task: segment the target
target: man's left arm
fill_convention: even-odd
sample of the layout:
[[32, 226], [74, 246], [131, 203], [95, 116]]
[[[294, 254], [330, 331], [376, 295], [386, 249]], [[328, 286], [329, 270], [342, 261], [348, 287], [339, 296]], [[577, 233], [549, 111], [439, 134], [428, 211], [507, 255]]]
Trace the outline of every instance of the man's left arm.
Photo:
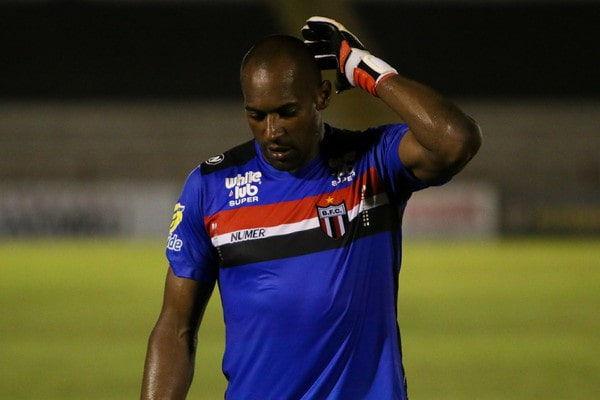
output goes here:
[[464, 168], [477, 152], [481, 144], [481, 135], [480, 128], [474, 120], [463, 112], [452, 102], [427, 86], [406, 78], [400, 75], [395, 75], [384, 80], [377, 86], [377, 96], [383, 101], [407, 123], [409, 130], [401, 140], [398, 151], [401, 160], [405, 166], [411, 170], [416, 177], [424, 181], [433, 182], [448, 179]]
[[331, 18], [316, 16], [308, 19], [302, 30], [305, 43], [312, 51], [321, 69], [337, 69], [337, 78], [335, 84], [338, 93], [353, 87], [358, 87], [367, 92], [382, 99], [408, 125], [409, 129], [400, 142], [398, 152], [402, 163], [420, 180], [433, 183], [448, 179], [457, 173], [468, 163], [478, 150], [481, 144], [481, 132], [475, 121], [464, 113], [453, 103], [429, 87], [402, 76], [389, 64], [368, 52], [362, 42], [339, 22]]

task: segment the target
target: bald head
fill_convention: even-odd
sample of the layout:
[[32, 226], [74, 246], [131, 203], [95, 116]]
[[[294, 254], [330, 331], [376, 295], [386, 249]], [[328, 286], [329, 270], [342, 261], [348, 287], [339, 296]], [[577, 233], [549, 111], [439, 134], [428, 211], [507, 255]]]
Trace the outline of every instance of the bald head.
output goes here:
[[327, 80], [322, 80], [320, 72], [312, 54], [303, 42], [291, 36], [278, 35], [265, 38], [255, 45], [244, 57], [241, 68], [241, 83], [247, 120], [254, 137], [260, 148], [265, 160], [277, 169], [294, 172], [317, 157], [325, 130], [321, 111], [327, 107], [331, 92], [331, 83]]
[[312, 84], [316, 86], [320, 85], [322, 80], [321, 73], [312, 54], [306, 45], [299, 39], [295, 37], [287, 35], [274, 35], [265, 38], [260, 41], [251, 48], [244, 57], [241, 66], [240, 74], [242, 85], [249, 75], [256, 74], [259, 70], [263, 73], [268, 73], [272, 71], [287, 71], [287, 75], [292, 74], [295, 78], [300, 79], [307, 85]]

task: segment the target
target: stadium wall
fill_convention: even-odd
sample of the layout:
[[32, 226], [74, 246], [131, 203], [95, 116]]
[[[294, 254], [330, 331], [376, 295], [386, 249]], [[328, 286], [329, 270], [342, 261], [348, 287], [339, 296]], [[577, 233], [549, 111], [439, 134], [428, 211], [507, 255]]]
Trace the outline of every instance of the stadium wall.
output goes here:
[[[162, 208], [167, 219], [174, 200], [187, 174], [203, 160], [249, 138], [240, 102], [136, 102], [15, 102], [2, 104], [0, 108], [0, 208], [3, 222], [10, 216], [13, 228], [0, 227], [1, 235], [14, 235], [15, 216], [37, 207], [48, 209], [58, 201], [50, 196], [46, 205], [43, 194], [56, 193], [64, 197], [73, 196], [74, 202], [94, 204], [95, 193], [114, 193], [116, 203], [136, 204], [149, 209], [140, 213], [151, 218]], [[599, 233], [600, 229], [600, 160], [597, 156], [600, 145], [598, 103], [589, 101], [571, 102], [541, 102], [459, 101], [466, 111], [476, 117], [484, 132], [484, 144], [479, 154], [447, 189], [480, 185], [477, 192], [490, 199], [483, 208], [496, 227], [488, 229], [505, 233]], [[118, 234], [157, 234], [161, 228], [118, 228]], [[427, 194], [441, 200], [438, 212], [443, 212], [446, 196], [432, 188]], [[344, 116], [333, 110], [325, 116], [337, 126]], [[442, 225], [433, 225], [431, 232], [447, 232]], [[35, 220], [36, 211], [23, 217], [23, 221]], [[372, 122], [358, 122], [349, 128], [361, 128]], [[374, 120], [388, 117], [382, 109], [381, 115], [369, 115]], [[118, 197], [119, 189], [129, 194]]]

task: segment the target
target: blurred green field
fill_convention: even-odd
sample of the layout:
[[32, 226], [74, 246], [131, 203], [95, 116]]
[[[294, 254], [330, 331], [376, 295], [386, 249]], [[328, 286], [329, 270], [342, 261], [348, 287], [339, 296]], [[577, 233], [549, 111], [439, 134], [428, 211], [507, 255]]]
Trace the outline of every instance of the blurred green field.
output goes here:
[[[597, 239], [579, 240], [522, 239], [493, 242], [406, 242], [399, 308], [409, 389], [412, 399], [600, 399], [600, 243]], [[138, 399], [147, 336], [159, 312], [165, 268], [162, 241], [86, 240], [0, 242], [0, 399]], [[218, 299], [213, 297], [201, 330], [196, 376], [189, 399], [223, 399], [224, 379], [220, 373], [220, 360], [223, 349], [223, 328]]]

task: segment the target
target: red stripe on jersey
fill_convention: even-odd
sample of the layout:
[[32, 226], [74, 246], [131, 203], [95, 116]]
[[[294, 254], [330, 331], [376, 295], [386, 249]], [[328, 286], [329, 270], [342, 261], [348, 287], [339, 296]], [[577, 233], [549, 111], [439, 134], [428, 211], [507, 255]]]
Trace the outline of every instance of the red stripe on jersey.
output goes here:
[[328, 218], [319, 218], [319, 222], [322, 230], [329, 236], [332, 237], [333, 235], [331, 228], [331, 224]]
[[[315, 205], [326, 206], [332, 204], [326, 200], [333, 197], [335, 204], [344, 200], [348, 210], [359, 204], [361, 199], [383, 192], [383, 186], [375, 168], [371, 168], [355, 180], [347, 187], [330, 192], [297, 200], [264, 205], [255, 205], [220, 211], [215, 214], [204, 218], [205, 226], [211, 237], [236, 231], [258, 227], [270, 227], [297, 222], [316, 217]], [[212, 227], [213, 223], [218, 221], [217, 233]], [[363, 184], [366, 191], [361, 195]]]

